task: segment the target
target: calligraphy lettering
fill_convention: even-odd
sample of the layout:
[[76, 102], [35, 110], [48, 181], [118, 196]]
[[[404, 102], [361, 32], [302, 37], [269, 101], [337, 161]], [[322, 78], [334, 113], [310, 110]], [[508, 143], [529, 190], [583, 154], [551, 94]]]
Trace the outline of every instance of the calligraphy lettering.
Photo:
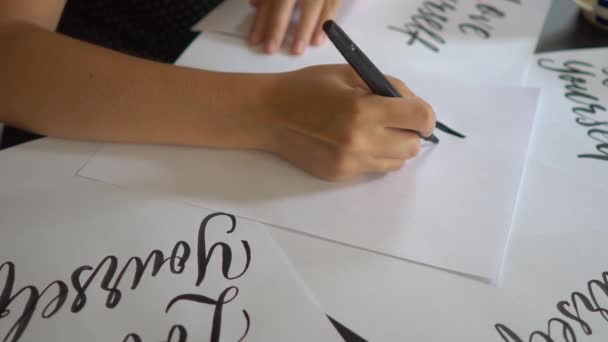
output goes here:
[[[569, 300], [565, 300], [559, 301], [556, 305], [557, 311], [565, 318], [553, 317], [547, 321], [547, 327], [546, 331], [534, 331], [529, 336], [529, 341], [534, 341], [538, 336], [545, 341], [555, 341], [555, 334], [559, 335], [560, 340], [569, 341], [577, 341], [577, 336], [572, 324], [578, 325], [584, 334], [588, 336], [593, 334], [592, 328], [588, 321], [583, 317], [581, 309], [584, 308], [588, 313], [595, 314], [599, 313], [608, 323], [608, 308], [603, 307], [598, 303], [599, 293], [603, 296], [604, 300], [608, 300], [608, 271], [602, 274], [602, 280], [591, 279], [587, 284], [587, 294], [575, 291], [571, 293]], [[495, 324], [495, 329], [503, 341], [514, 342], [523, 342], [524, 340], [508, 326], [502, 323]], [[552, 329], [553, 326], [562, 327], [556, 331]]]
[[[592, 140], [597, 142], [595, 149], [597, 153], [581, 153], [576, 156], [582, 159], [593, 159], [597, 160], [608, 161], [608, 118], [604, 120], [596, 118], [599, 113], [606, 113], [607, 108], [601, 103], [599, 97], [589, 92], [589, 81], [598, 76], [598, 73], [594, 72], [595, 67], [593, 64], [582, 61], [574, 60], [565, 61], [561, 66], [555, 66], [556, 62], [550, 58], [540, 58], [537, 63], [539, 67], [559, 74], [558, 79], [566, 82], [564, 86], [565, 90], [564, 95], [566, 99], [575, 104], [571, 110], [576, 116], [574, 120], [576, 124], [587, 129], [587, 136]], [[607, 71], [604, 67], [600, 72], [604, 73]], [[597, 128], [600, 126], [606, 126], [606, 128]]]
[[[7, 261], [0, 265], [0, 276], [5, 276], [0, 295], [0, 320], [9, 318], [15, 310], [14, 306], [17, 301], [26, 303], [3, 338], [4, 342], [18, 342], [30, 324], [41, 298], [50, 297], [39, 315], [44, 319], [50, 319], [64, 307], [71, 289], [75, 295], [70, 307], [71, 313], [80, 313], [87, 305], [87, 294], [95, 280], [100, 280], [99, 289], [107, 294], [105, 306], [109, 309], [114, 309], [121, 301], [123, 293], [120, 287], [127, 274], [133, 274], [129, 287], [132, 291], [137, 289], [148, 270], [152, 278], [156, 277], [163, 268], [175, 275], [183, 274], [191, 254], [191, 247], [186, 241], [178, 241], [167, 258], [161, 250], [153, 250], [144, 261], [136, 256], [129, 258], [122, 268], [119, 267], [120, 261], [116, 256], [110, 255], [103, 258], [97, 266], [84, 265], [76, 268], [71, 274], [69, 284], [61, 280], [55, 280], [41, 291], [36, 286], [30, 285], [24, 286], [16, 292], [14, 287], [16, 274], [14, 263]], [[220, 217], [229, 218], [230, 224], [225, 234], [232, 234], [236, 228], [236, 218], [232, 215], [221, 213], [214, 213], [206, 217], [199, 227], [197, 241], [197, 271], [194, 286], [199, 287], [203, 284], [209, 263], [216, 249], [221, 251], [221, 273], [225, 279], [234, 280], [243, 276], [249, 268], [252, 257], [251, 248], [248, 241], [240, 240], [245, 256], [244, 268], [232, 276], [231, 269], [233, 258], [233, 253], [230, 245], [224, 242], [214, 242], [207, 251], [207, 235], [208, 226], [212, 219]], [[168, 304], [166, 312], [177, 302], [187, 300], [213, 305], [215, 308], [211, 331], [212, 341], [219, 340], [221, 325], [221, 316], [224, 305], [230, 303], [238, 294], [238, 288], [231, 286], [224, 290], [216, 300], [200, 295], [181, 295], [176, 297]], [[186, 342], [187, 333], [184, 327], [177, 325], [171, 328], [168, 337], [168, 342]], [[126, 336], [123, 341], [140, 342], [141, 338], [135, 333]], [[244, 336], [248, 334], [250, 321], [248, 313], [243, 309], [246, 326]]]

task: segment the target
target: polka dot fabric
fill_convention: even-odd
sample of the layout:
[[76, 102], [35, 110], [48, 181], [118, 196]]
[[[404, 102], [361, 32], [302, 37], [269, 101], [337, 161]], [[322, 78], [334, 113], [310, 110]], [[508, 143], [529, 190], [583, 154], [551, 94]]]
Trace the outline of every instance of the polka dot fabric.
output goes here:
[[[135, 56], [167, 63], [174, 62], [197, 34], [188, 29], [219, 4], [222, 0], [68, 0], [58, 27], [58, 31], [69, 36]], [[9, 147], [33, 140], [42, 136], [7, 126], [0, 136], [0, 149]]]
[[174, 61], [196, 35], [188, 29], [219, 4], [222, 0], [68, 0], [59, 25], [58, 31], [67, 35], [99, 45], [133, 55], [149, 59], [170, 63]]

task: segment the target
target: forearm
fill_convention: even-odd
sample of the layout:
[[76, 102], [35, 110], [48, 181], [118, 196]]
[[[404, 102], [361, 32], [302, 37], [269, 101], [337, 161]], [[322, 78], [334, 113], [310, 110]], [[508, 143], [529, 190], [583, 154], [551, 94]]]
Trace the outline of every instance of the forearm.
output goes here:
[[262, 97], [256, 94], [256, 89], [264, 89], [272, 80], [272, 75], [245, 75], [218, 73], [177, 67], [138, 59], [62, 36], [25, 23], [0, 24], [0, 45], [4, 47], [0, 59], [0, 121], [45, 135], [68, 138], [109, 141], [256, 148], [264, 143], [264, 128], [257, 118]]

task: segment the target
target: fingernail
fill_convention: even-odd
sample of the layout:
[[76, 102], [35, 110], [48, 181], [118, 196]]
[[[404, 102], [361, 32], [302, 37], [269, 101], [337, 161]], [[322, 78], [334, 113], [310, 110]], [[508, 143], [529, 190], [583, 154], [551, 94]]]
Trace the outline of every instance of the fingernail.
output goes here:
[[326, 36], [323, 34], [319, 34], [321, 35], [316, 36], [313, 43], [317, 46], [323, 44], [325, 40]]
[[298, 40], [297, 40], [294, 46], [293, 51], [296, 54], [300, 55], [304, 53], [305, 51], [306, 46], [304, 41], [300, 39]]
[[266, 54], [267, 53], [274, 53], [278, 49], [278, 45], [276, 41], [274, 39], [270, 39], [272, 40], [267, 41], [265, 47]]

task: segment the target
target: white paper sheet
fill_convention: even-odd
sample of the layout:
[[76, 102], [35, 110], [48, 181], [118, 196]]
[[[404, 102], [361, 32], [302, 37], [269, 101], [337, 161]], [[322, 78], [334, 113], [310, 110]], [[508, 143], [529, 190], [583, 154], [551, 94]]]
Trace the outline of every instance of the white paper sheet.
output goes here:
[[[566, 80], [558, 77], [565, 74], [538, 68], [535, 63], [530, 74], [530, 84], [543, 87], [543, 108], [537, 117], [530, 153], [507, 254], [501, 287], [494, 287], [443, 272], [435, 272], [415, 264], [401, 263], [375, 255], [273, 229], [272, 234], [286, 250], [300, 272], [330, 313], [342, 318], [345, 325], [357, 327], [357, 332], [370, 340], [415, 341], [608, 341], [608, 324], [603, 314], [608, 306], [608, 270], [606, 266], [608, 233], [608, 191], [605, 186], [608, 173], [603, 163], [587, 163], [576, 156], [580, 153], [594, 150], [595, 142], [587, 142], [586, 128], [576, 123], [572, 108], [579, 105], [564, 99]], [[578, 61], [592, 64], [596, 76], [582, 75], [579, 85], [587, 88], [586, 93], [603, 99], [599, 105], [606, 106], [605, 76], [601, 76], [608, 60], [607, 49], [598, 49], [569, 51], [538, 55], [535, 60], [551, 58], [543, 64], [562, 68], [567, 61]], [[590, 117], [599, 121], [606, 121], [606, 113], [598, 108], [596, 114]], [[382, 317], [381, 329], [373, 318]], [[351, 300], [355, 295], [359, 300], [355, 303]]]
[[[171, 327], [181, 326], [191, 341], [236, 341], [244, 335], [246, 341], [340, 341], [339, 336], [298, 277], [282, 252], [270, 237], [267, 228], [255, 222], [237, 218], [233, 233], [231, 217], [224, 215], [212, 216], [201, 232], [202, 222], [213, 214], [207, 210], [129, 194], [104, 184], [73, 178], [42, 175], [40, 166], [31, 172], [33, 177], [23, 176], [21, 171], [30, 161], [21, 162], [3, 152], [0, 157], [3, 172], [0, 180], [0, 295], [0, 339], [11, 341], [185, 341], [185, 335], [176, 328], [170, 338]], [[51, 157], [58, 154], [56, 150], [40, 153], [32, 162], [67, 169], [68, 165]], [[131, 257], [139, 257], [144, 264], [150, 254], [152, 259], [142, 267], [140, 283], [135, 281], [137, 274], [136, 259], [126, 268]], [[30, 309], [25, 308], [27, 299], [37, 297], [25, 287], [30, 285], [36, 288], [41, 298], [30, 303]], [[206, 299], [219, 301], [224, 292], [223, 304], [198, 302]], [[103, 260], [107, 260], [95, 277], [93, 271]], [[108, 267], [114, 257], [118, 267], [113, 271]], [[222, 266], [227, 266], [227, 277], [222, 274]], [[85, 266], [80, 276], [75, 270]], [[66, 291], [65, 295], [58, 294], [61, 287]], [[171, 301], [177, 298], [176, 302], [167, 310]], [[79, 292], [75, 283], [83, 286]]]
[[528, 84], [542, 88], [541, 104], [535, 130], [536, 137], [531, 149], [531, 157], [552, 166], [563, 170], [572, 176], [586, 180], [593, 185], [608, 189], [608, 48], [599, 48], [541, 54], [537, 55], [530, 68]]
[[[522, 1], [498, 0], [425, 1], [421, 0], [406, 1], [398, 0], [352, 0], [344, 2], [342, 11], [337, 18], [338, 22], [352, 38], [375, 63], [385, 68], [396, 66], [414, 67], [418, 70], [438, 73], [461, 79], [499, 82], [519, 85], [529, 57], [533, 52], [551, 2], [547, 0], [526, 0]], [[194, 28], [237, 35], [246, 37], [254, 11], [248, 2], [241, 0], [228, 0], [200, 22]], [[314, 48], [309, 50], [336, 49], [328, 43], [321, 48]]]
[[[501, 287], [490, 286], [473, 280], [360, 250], [275, 229], [271, 231], [328, 313], [370, 341], [502, 341], [493, 325], [501, 323], [512, 329], [526, 342], [533, 331], [547, 331], [547, 320], [555, 316], [564, 319], [574, 331], [578, 341], [600, 342], [608, 340], [608, 325], [599, 312], [589, 312], [579, 300], [580, 315], [592, 330], [588, 336], [577, 322], [558, 313], [555, 306], [560, 300], [569, 301], [572, 293], [576, 290], [589, 297], [588, 281], [600, 280], [608, 259], [606, 224], [606, 192], [588, 185], [583, 179], [572, 177], [560, 170], [531, 160], [524, 186], [525, 211], [518, 215], [510, 244], [504, 281]], [[21, 179], [28, 191], [48, 194], [42, 203], [54, 203], [50, 199], [85, 162], [95, 150], [93, 144], [45, 138], [0, 153], [0, 175], [12, 174], [7, 187]], [[608, 304], [607, 297], [595, 286], [594, 295], [605, 308]], [[561, 341], [561, 325], [554, 323], [552, 334], [554, 341]], [[24, 206], [39, 197], [23, 194], [20, 198]], [[538, 335], [534, 340], [543, 341]]]
[[105, 145], [78, 174], [85, 177], [182, 200], [208, 208], [231, 212], [249, 218], [406, 259], [491, 280], [498, 275], [524, 163], [538, 92], [533, 89], [506, 87], [478, 87], [401, 74], [408, 79], [413, 90], [434, 105], [441, 121], [468, 135], [464, 141], [437, 131], [440, 145], [425, 145], [422, 153], [402, 170], [382, 177], [370, 177], [364, 181], [346, 184], [332, 184], [314, 178], [272, 155], [261, 152], [131, 145]]
[[[608, 297], [599, 284], [608, 285], [605, 279], [608, 235], [606, 209], [608, 205], [608, 192], [590, 186], [582, 179], [572, 177], [561, 171], [531, 159], [529, 166], [508, 251], [503, 279], [500, 288], [444, 272], [439, 272], [411, 263], [403, 263], [380, 256], [279, 230], [271, 231], [330, 314], [340, 318], [342, 322], [370, 341], [427, 341], [431, 342], [454, 341], [528, 341], [532, 333], [537, 331], [549, 334], [547, 323], [552, 318], [562, 319], [566, 325], [554, 320], [550, 333], [551, 341], [566, 341], [562, 334], [563, 327], [571, 329], [577, 341], [599, 342], [608, 340], [608, 323], [596, 309], [608, 307]], [[592, 310], [586, 309], [580, 296], [576, 301], [583, 323], [566, 316], [558, 311], [557, 304], [562, 301], [570, 304], [565, 308], [576, 317], [571, 294], [579, 292], [592, 303]], [[511, 330], [521, 339], [500, 337], [495, 324], [502, 324], [501, 331]], [[550, 341], [537, 334], [531, 341]], [[583, 332], [581, 323], [589, 325], [590, 331]], [[597, 302], [591, 301], [590, 291], [595, 297]]]

